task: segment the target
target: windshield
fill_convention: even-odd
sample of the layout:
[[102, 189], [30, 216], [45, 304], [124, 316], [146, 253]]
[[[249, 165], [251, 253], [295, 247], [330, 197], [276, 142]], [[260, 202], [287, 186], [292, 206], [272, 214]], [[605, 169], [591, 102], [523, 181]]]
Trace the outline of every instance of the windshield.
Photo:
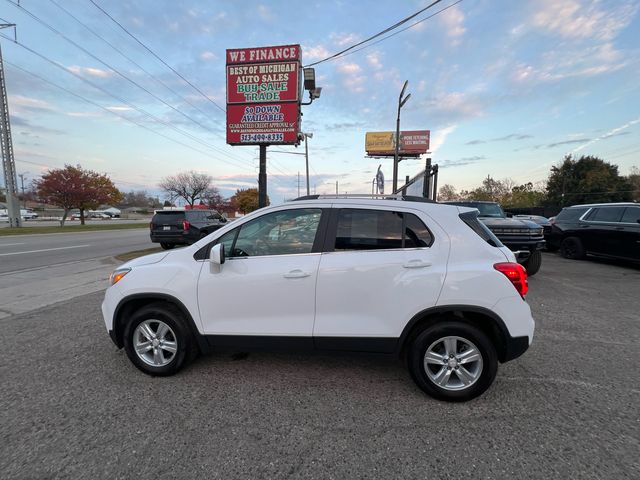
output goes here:
[[500, 205], [493, 203], [462, 202], [457, 204], [478, 209], [480, 217], [484, 217], [505, 218], [505, 215]]

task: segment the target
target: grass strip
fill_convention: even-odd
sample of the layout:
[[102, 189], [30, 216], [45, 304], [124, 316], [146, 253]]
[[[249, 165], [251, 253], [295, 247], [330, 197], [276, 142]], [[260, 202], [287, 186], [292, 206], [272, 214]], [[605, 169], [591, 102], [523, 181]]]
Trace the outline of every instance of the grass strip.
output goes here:
[[64, 227], [56, 226], [40, 226], [16, 228], [0, 228], [0, 236], [7, 236], [24, 235], [58, 233], [71, 233], [89, 231], [118, 230], [133, 229], [148, 228], [149, 224], [148, 222], [144, 223], [119, 224], [99, 225], [65, 225]]
[[114, 257], [118, 260], [124, 262], [146, 255], [160, 252], [164, 251], [159, 247], [154, 247], [146, 249], [133, 251], [117, 255]]

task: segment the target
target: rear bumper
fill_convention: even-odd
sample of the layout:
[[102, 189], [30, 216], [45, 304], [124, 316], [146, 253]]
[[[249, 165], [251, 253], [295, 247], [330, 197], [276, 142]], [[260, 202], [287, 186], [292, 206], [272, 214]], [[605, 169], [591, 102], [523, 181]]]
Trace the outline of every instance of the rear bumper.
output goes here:
[[181, 245], [194, 243], [197, 239], [190, 238], [190, 235], [179, 232], [157, 232], [159, 233], [151, 232], [150, 235], [151, 242], [155, 243], [159, 243], [176, 244]]
[[508, 336], [506, 343], [505, 353], [502, 361], [505, 362], [516, 359], [522, 355], [530, 346], [529, 337], [525, 336], [514, 337]]

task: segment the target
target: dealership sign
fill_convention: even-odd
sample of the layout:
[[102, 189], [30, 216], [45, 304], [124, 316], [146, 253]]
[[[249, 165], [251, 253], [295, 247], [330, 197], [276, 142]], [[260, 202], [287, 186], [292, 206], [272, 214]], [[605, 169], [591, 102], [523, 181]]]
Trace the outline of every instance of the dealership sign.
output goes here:
[[298, 144], [300, 110], [299, 106], [301, 83], [300, 79], [301, 67], [301, 50], [299, 45], [279, 46], [227, 50], [226, 58], [227, 108], [227, 143], [234, 145], [277, 144]]
[[[418, 131], [400, 131], [400, 143], [399, 154], [402, 156], [418, 156], [425, 153], [429, 150], [430, 134], [430, 130], [422, 130]], [[365, 139], [365, 149], [368, 155], [375, 156], [393, 156], [395, 153], [395, 132], [367, 132]]]

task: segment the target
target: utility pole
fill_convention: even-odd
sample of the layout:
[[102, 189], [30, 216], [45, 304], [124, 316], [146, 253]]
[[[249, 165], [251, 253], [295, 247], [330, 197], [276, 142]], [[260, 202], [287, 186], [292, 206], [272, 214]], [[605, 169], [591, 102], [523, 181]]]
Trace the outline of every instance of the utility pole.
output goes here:
[[300, 197], [300, 173], [298, 170], [297, 177], [297, 196]]
[[340, 194], [338, 192], [338, 181], [336, 181], [336, 195]]
[[[9, 222], [10, 227], [22, 227], [22, 218], [20, 214], [20, 206], [16, 195], [17, 187], [17, 182], [14, 155], [10, 126], [10, 121], [8, 101], [3, 61], [1, 47], [0, 50], [0, 143], [4, 177], [6, 186], [6, 200]], [[9, 28], [13, 27], [15, 36], [15, 24], [4, 23], [0, 25], [0, 29]]]
[[408, 100], [412, 94], [408, 94], [405, 98], [404, 95], [405, 91], [408, 85], [408, 80], [406, 80], [400, 93], [398, 103], [395, 144], [395, 150], [393, 170], [393, 192], [396, 193], [398, 186], [398, 164], [400, 160], [400, 115], [401, 109]]
[[24, 178], [27, 172], [23, 172], [23, 173], [17, 175], [20, 177], [21, 183], [21, 188], [23, 201], [25, 209], [26, 209], [25, 189], [24, 186]]
[[305, 143], [305, 148], [306, 170], [306, 187], [307, 195], [310, 195], [309, 172], [309, 165], [308, 144], [308, 138], [313, 138], [313, 133], [304, 133]]
[[263, 144], [259, 144], [259, 166], [258, 189], [259, 190], [258, 197], [258, 207], [262, 208], [267, 206], [267, 182], [266, 161], [266, 157], [267, 145]]

